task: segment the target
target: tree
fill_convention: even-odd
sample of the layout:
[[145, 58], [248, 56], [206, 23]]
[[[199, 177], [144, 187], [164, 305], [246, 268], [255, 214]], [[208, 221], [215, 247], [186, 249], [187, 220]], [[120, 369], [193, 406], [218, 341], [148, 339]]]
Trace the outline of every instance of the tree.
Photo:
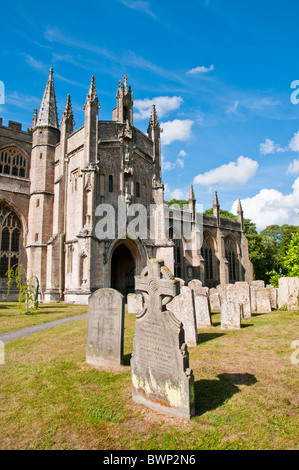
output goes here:
[[288, 276], [292, 277], [295, 276], [299, 277], [299, 233], [297, 230], [297, 232], [293, 234], [292, 238], [288, 247], [285, 258], [284, 263], [288, 271]]
[[184, 207], [184, 205], [188, 205], [188, 201], [184, 200], [181, 200], [173, 199], [169, 201], [164, 201], [165, 204], [169, 206], [174, 205], [174, 204], [179, 206], [179, 207], [183, 209]]
[[35, 281], [37, 279], [33, 276], [27, 279], [22, 265], [13, 267], [7, 271], [6, 276], [8, 277], [7, 286], [8, 286], [7, 293], [9, 296], [12, 283], [14, 282], [19, 291], [18, 299], [19, 309], [21, 310], [23, 301], [26, 303], [26, 314], [31, 314], [30, 310], [36, 310], [38, 307], [38, 295], [37, 293], [38, 287]]

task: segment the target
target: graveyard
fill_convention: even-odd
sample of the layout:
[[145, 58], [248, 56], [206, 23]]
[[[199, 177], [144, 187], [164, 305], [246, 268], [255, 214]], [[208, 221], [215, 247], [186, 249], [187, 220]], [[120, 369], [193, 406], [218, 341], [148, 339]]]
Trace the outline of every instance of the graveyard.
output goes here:
[[[221, 309], [210, 308], [207, 319], [203, 314], [203, 302], [194, 311], [195, 332], [189, 325], [188, 344], [180, 326], [186, 319], [190, 290], [197, 293], [193, 298], [205, 296], [204, 288], [196, 283], [189, 286], [179, 286], [179, 281], [171, 278], [162, 266], [154, 263], [136, 281], [136, 287], [145, 294], [145, 304], [139, 303], [143, 310], [132, 314], [119, 296], [119, 306], [115, 305], [113, 289], [103, 289], [95, 293], [91, 304], [97, 313], [91, 318], [88, 306], [63, 304], [41, 304], [33, 315], [20, 314], [13, 303], [3, 303], [0, 324], [1, 331], [6, 331], [56, 319], [88, 313], [86, 317], [5, 344], [5, 365], [1, 366], [0, 398], [1, 402], [1, 449], [169, 450], [260, 450], [298, 449], [298, 346], [296, 341], [299, 323], [299, 310], [297, 305], [279, 306], [268, 308], [265, 299], [271, 299], [269, 288], [252, 284], [249, 290], [263, 312], [243, 310], [243, 304], [238, 303], [232, 287], [228, 287], [226, 298], [221, 301]], [[168, 400], [168, 409], [149, 400], [151, 394], [159, 394]], [[114, 337], [114, 344], [105, 343], [97, 344], [102, 331]], [[176, 407], [176, 386], [181, 391], [183, 407]], [[246, 287], [243, 283], [237, 290], [246, 304]], [[167, 376], [167, 386], [161, 391], [154, 379], [158, 377], [162, 383]], [[104, 299], [106, 309], [102, 316], [97, 307]], [[153, 279], [161, 268], [160, 281]], [[97, 362], [97, 358], [105, 355], [104, 362]], [[284, 287], [283, 295], [288, 297], [288, 288]], [[262, 299], [253, 295], [260, 290]], [[122, 312], [117, 322], [116, 311]], [[221, 295], [213, 290], [210, 295]], [[168, 335], [163, 344], [164, 333]], [[109, 318], [101, 319], [105, 313]], [[113, 306], [109, 303], [113, 296]]]

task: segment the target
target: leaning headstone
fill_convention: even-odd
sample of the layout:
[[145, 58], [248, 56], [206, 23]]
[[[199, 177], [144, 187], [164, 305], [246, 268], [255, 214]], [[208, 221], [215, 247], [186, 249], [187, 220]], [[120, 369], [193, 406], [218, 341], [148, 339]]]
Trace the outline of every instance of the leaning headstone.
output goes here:
[[242, 308], [242, 304], [232, 301], [223, 301], [221, 304], [221, 329], [240, 329], [241, 327]]
[[208, 296], [209, 294], [209, 288], [207, 287], [202, 287], [202, 282], [198, 280], [193, 280], [188, 283], [188, 287], [192, 289], [194, 292], [194, 294], [195, 296], [200, 295], [204, 295]]
[[241, 303], [243, 307], [243, 314], [244, 318], [250, 318], [251, 316], [251, 309], [250, 292], [250, 288], [248, 283], [246, 282], [239, 282], [235, 284], [231, 284], [227, 286], [227, 300], [239, 303]]
[[127, 305], [128, 313], [137, 314], [141, 312], [143, 310], [144, 306], [144, 300], [142, 294], [134, 293], [129, 293], [127, 296]]
[[271, 304], [270, 293], [270, 289], [266, 288], [259, 288], [261, 289], [257, 289], [256, 296], [257, 308], [257, 312], [260, 313], [269, 313], [272, 311]]
[[193, 291], [189, 287], [185, 286], [181, 286], [180, 290], [180, 294], [173, 298], [171, 302], [167, 304], [167, 310], [175, 315], [178, 320], [182, 322], [185, 333], [185, 340], [187, 345], [193, 347], [198, 344], [198, 337], [196, 320], [195, 311], [194, 298]]
[[141, 276], [135, 276], [135, 285], [138, 290], [145, 293], [146, 299], [146, 307], [142, 315], [137, 315], [131, 362], [132, 390], [132, 397], [135, 402], [146, 406], [154, 410], [171, 415], [190, 419], [195, 412], [194, 395], [194, 380], [193, 373], [189, 366], [189, 357], [185, 341], [182, 323], [178, 321], [174, 315], [166, 310], [166, 304], [174, 297], [179, 294], [179, 282], [175, 280], [169, 269], [164, 266], [164, 261], [155, 260], [149, 260], [147, 267], [142, 271]]
[[209, 299], [211, 311], [220, 311], [221, 307], [220, 300], [220, 294], [218, 293], [213, 293], [209, 295]]
[[210, 327], [212, 326], [211, 315], [211, 310], [208, 296], [204, 295], [196, 295], [194, 296], [195, 308], [196, 318], [197, 328], [205, 328]]
[[86, 357], [87, 363], [97, 366], [123, 365], [124, 333], [124, 295], [113, 289], [104, 288], [96, 291], [90, 296], [88, 304], [88, 321], [87, 334]]

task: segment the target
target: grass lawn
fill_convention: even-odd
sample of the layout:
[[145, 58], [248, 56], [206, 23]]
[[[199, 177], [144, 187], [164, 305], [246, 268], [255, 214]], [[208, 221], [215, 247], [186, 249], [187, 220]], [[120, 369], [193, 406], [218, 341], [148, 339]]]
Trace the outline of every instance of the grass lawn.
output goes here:
[[23, 304], [21, 312], [18, 307], [18, 303], [14, 302], [0, 302], [0, 333], [9, 331], [55, 320], [67, 317], [86, 313], [88, 309], [87, 305], [74, 305], [59, 303], [39, 304], [38, 309], [29, 315], [25, 313], [26, 309]]
[[[237, 331], [220, 330], [220, 314], [213, 314], [213, 328], [199, 330], [200, 345], [189, 349], [191, 366], [195, 377], [196, 415], [190, 421], [163, 416], [131, 401], [130, 357], [132, 350], [135, 316], [126, 314], [125, 325], [125, 366], [109, 370], [98, 370], [85, 363], [85, 354], [87, 319], [80, 320], [38, 333], [5, 345], [5, 364], [0, 366], [0, 449], [98, 449], [113, 450], [117, 449], [138, 450], [253, 449], [299, 449], [298, 426], [298, 378], [299, 364], [291, 363], [292, 342], [299, 339], [299, 312], [277, 312], [255, 316], [242, 322], [242, 329]], [[51, 313], [41, 315], [62, 315], [62, 305], [52, 305]], [[7, 319], [0, 316], [0, 331], [3, 322], [8, 327]], [[13, 309], [12, 305], [7, 305], [7, 315]]]

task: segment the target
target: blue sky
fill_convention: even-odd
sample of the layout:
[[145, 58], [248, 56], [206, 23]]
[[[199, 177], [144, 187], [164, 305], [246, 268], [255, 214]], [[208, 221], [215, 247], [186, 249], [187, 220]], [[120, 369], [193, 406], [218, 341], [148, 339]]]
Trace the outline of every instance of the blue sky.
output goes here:
[[5, 104], [0, 104], [0, 116], [6, 126], [9, 120], [22, 122], [24, 129], [31, 124], [34, 107], [39, 107], [49, 70], [53, 66], [56, 95], [60, 120], [67, 94], [71, 94], [77, 129], [84, 123], [83, 107], [91, 76], [95, 76], [100, 105], [99, 120], [111, 120], [118, 82], [126, 74], [134, 95], [134, 125], [146, 133], [152, 104], [156, 103], [159, 120], [164, 131], [162, 135], [163, 177], [166, 198], [186, 198], [192, 182], [198, 203], [205, 209], [212, 207], [213, 191], [217, 191], [222, 209], [235, 210], [237, 198], [241, 198], [245, 216], [257, 223], [259, 230], [272, 223], [290, 223], [299, 225], [299, 105], [291, 103], [291, 95], [299, 86], [293, 90], [290, 85], [299, 78], [298, 55], [298, 21], [299, 5], [296, 0], [281, 1], [189, 0], [184, 2], [176, 0], [92, 0], [86, 3], [54, 0], [50, 3], [14, 1], [13, 8], [7, 2], [1, 6], [1, 57], [0, 79], [5, 83]]

